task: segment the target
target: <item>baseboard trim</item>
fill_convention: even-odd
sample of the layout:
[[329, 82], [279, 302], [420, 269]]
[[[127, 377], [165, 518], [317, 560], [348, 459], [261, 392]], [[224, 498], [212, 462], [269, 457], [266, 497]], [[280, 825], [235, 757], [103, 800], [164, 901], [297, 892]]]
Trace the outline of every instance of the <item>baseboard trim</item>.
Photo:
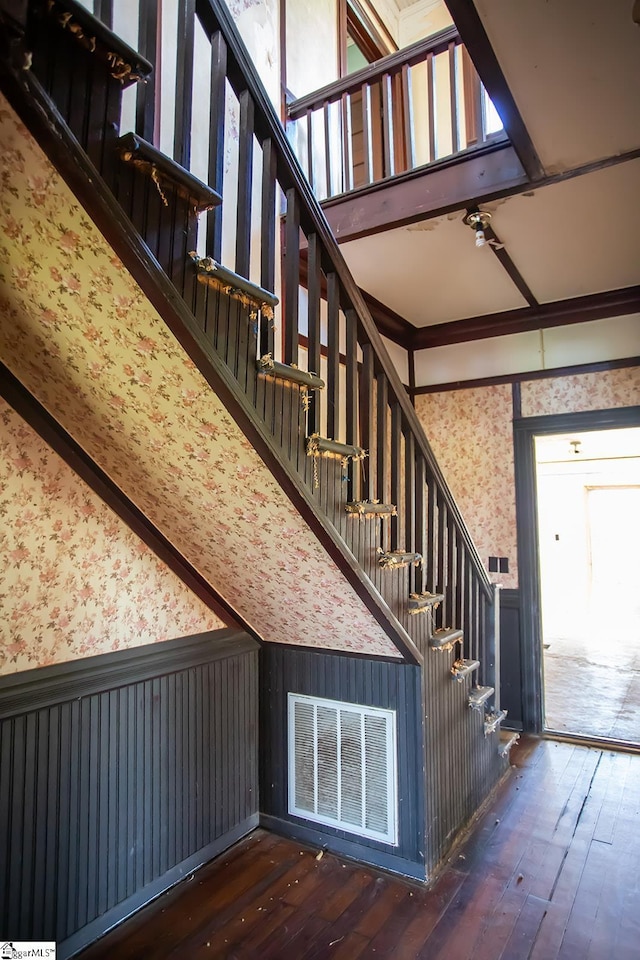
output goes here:
[[258, 827], [259, 823], [259, 814], [254, 814], [223, 835], [218, 838], [172, 868], [167, 872], [101, 916], [77, 931], [70, 937], [58, 945], [57, 955], [60, 960], [68, 960], [104, 935], [185, 878], [189, 874], [203, 866]]
[[324, 850], [348, 859], [422, 882], [427, 882], [425, 865], [345, 839], [324, 833], [314, 828], [267, 814], [260, 813], [260, 826], [282, 836], [299, 841], [309, 846]]

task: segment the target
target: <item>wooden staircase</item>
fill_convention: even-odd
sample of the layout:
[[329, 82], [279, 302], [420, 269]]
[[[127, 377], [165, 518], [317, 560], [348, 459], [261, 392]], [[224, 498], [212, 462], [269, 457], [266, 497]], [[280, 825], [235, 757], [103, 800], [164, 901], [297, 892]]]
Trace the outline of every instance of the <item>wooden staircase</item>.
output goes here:
[[[223, 379], [223, 392], [255, 435], [257, 447], [299, 504], [407, 661], [423, 664], [431, 723], [426, 744], [441, 765], [448, 717], [459, 711], [467, 743], [495, 735], [494, 754], [504, 713], [500, 711], [496, 595], [411, 404], [330, 231], [224, 5], [210, 0], [180, 4], [178, 58], [187, 67], [177, 82], [173, 157], [166, 156], [153, 143], [157, 89], [151, 65], [157, 37], [141, 30], [144, 56], [130, 48], [74, 0], [31, 0], [26, 24], [8, 22], [7, 46], [3, 53], [3, 87], [16, 108], [50, 143], [54, 161], [65, 165], [63, 154], [73, 153], [67, 178], [89, 211], [96, 195], [120, 225], [144, 242], [147, 286], [172, 315], [172, 328], [195, 362]], [[191, 82], [195, 23], [210, 43], [208, 185], [190, 171], [193, 99], [198, 95]], [[238, 158], [234, 189], [236, 214], [232, 240], [224, 236], [222, 210], [228, 179], [223, 163], [225, 124], [230, 102], [238, 114]], [[120, 135], [120, 102], [124, 88], [137, 83], [136, 130]], [[151, 5], [142, 0], [139, 20], [148, 24]], [[233, 269], [222, 260], [230, 245], [234, 252]], [[133, 252], [127, 267], [138, 269]], [[108, 223], [100, 226], [110, 240]]]

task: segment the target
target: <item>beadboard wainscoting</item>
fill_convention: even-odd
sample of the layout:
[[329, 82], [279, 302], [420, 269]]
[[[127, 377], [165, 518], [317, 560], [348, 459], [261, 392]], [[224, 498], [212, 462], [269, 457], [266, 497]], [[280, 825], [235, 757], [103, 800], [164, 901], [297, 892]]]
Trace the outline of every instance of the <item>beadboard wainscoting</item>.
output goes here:
[[257, 750], [258, 645], [243, 632], [222, 630], [14, 674], [0, 679], [0, 872], [0, 915], [4, 938], [58, 941], [58, 957], [67, 958], [254, 828], [258, 820]]

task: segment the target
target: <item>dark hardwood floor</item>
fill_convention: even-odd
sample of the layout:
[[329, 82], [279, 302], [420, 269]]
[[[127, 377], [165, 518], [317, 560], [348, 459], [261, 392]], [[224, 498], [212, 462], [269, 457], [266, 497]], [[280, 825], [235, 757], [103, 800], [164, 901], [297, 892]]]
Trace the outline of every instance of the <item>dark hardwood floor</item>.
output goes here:
[[325, 855], [318, 861], [316, 852], [259, 830], [82, 953], [81, 960], [211, 958], [275, 960], [354, 960], [360, 958], [483, 960], [636, 960], [640, 955], [640, 757], [552, 741], [526, 740], [513, 749], [511, 773], [462, 845], [455, 851], [430, 890]]

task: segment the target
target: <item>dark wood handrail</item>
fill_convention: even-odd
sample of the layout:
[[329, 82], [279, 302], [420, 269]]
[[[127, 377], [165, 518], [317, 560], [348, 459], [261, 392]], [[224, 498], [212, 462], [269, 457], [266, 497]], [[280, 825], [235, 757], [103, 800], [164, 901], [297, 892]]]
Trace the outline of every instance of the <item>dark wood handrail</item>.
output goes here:
[[359, 92], [363, 84], [374, 84], [386, 74], [390, 74], [400, 71], [403, 66], [413, 66], [424, 61], [429, 53], [436, 55], [447, 50], [450, 43], [460, 43], [460, 36], [456, 27], [448, 27], [429, 37], [391, 54], [311, 93], [290, 102], [287, 107], [287, 115], [290, 120], [295, 120], [305, 115], [307, 111], [319, 109], [325, 103], [338, 101], [344, 93], [350, 94]]
[[211, 37], [218, 31], [223, 35], [227, 46], [227, 76], [238, 96], [247, 89], [255, 105], [254, 132], [261, 141], [270, 140], [276, 148], [277, 176], [284, 191], [294, 190], [298, 198], [300, 225], [305, 232], [317, 234], [322, 252], [322, 263], [325, 271], [336, 275], [343, 292], [355, 311], [367, 341], [371, 344], [378, 364], [386, 378], [393, 396], [388, 399], [398, 404], [406, 424], [413, 435], [417, 450], [421, 453], [433, 475], [444, 505], [457, 530], [457, 536], [463, 544], [482, 592], [488, 602], [493, 603], [492, 586], [463, 518], [439, 466], [400, 378], [387, 352], [359, 288], [350, 273], [323, 212], [301, 168], [273, 106], [266, 93], [226, 6], [216, 0], [196, 0], [196, 12], [207, 35]]

